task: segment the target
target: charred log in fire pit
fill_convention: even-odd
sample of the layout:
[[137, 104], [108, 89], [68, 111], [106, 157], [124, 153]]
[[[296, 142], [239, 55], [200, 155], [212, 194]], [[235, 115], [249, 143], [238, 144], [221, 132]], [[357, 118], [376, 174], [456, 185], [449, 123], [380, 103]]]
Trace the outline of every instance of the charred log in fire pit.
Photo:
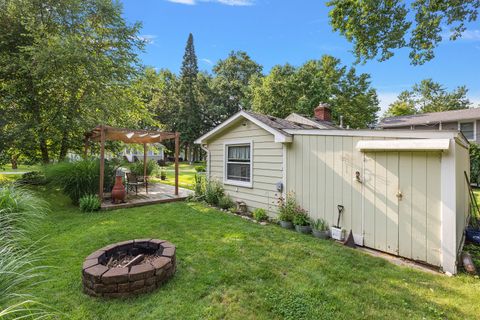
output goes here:
[[168, 241], [155, 239], [137, 239], [109, 245], [94, 252], [85, 259], [83, 266], [83, 288], [85, 293], [92, 296], [113, 297], [124, 297], [149, 292], [159, 287], [174, 275], [176, 269], [175, 246]]

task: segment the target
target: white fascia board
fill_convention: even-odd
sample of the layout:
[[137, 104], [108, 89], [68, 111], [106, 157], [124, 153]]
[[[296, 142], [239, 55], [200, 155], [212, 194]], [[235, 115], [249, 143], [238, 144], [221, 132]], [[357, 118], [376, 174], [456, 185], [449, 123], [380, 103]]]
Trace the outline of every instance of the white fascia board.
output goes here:
[[398, 139], [396, 140], [362, 140], [357, 142], [356, 149], [362, 151], [400, 151], [421, 150], [426, 151], [435, 150], [439, 150], [443, 151], [449, 149], [450, 139]]
[[213, 136], [222, 130], [227, 128], [234, 123], [240, 118], [242, 117], [254, 123], [268, 132], [274, 135], [274, 141], [281, 143], [292, 142], [292, 137], [283, 133], [278, 130], [271, 127], [262, 122], [243, 111], [240, 111], [210, 131], [193, 142], [196, 144], [204, 144], [207, 139]]
[[285, 129], [284, 131], [289, 134], [296, 135], [307, 135], [330, 136], [342, 136], [365, 137], [374, 137], [397, 138], [402, 138], [417, 139], [421, 138], [428, 139], [449, 139], [459, 137], [459, 131], [450, 131], [444, 130], [440, 131], [412, 130], [347, 130], [325, 129], [312, 129], [308, 130], [302, 129]]

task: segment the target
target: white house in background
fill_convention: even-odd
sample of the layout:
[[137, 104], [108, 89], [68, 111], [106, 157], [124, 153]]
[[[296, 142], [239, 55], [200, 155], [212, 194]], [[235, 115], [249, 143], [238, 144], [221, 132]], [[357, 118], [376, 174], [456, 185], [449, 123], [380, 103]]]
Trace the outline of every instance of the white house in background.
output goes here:
[[340, 130], [330, 123], [330, 109], [322, 104], [315, 109], [314, 122], [327, 122], [325, 129], [306, 121], [311, 119], [297, 115], [289, 116], [287, 120], [245, 111], [241, 111], [195, 141], [207, 152], [207, 177], [223, 182], [226, 192], [235, 200], [245, 202], [250, 209], [265, 208], [272, 217], [276, 215], [280, 198], [292, 191], [303, 208], [307, 209], [312, 219], [323, 218], [331, 225], [336, 225], [338, 212], [337, 205], [343, 205], [344, 209], [340, 222], [342, 229], [352, 230], [356, 244], [414, 260], [422, 261], [451, 273], [455, 274], [459, 254], [463, 246], [463, 235], [469, 211], [469, 198], [464, 172], [469, 175], [469, 143], [459, 131], [437, 130]]
[[[165, 156], [164, 152], [165, 148], [162, 144], [154, 144], [150, 146], [147, 152], [147, 160], [153, 160], [157, 161], [161, 160], [165, 160]], [[130, 162], [132, 162], [136, 159], [143, 161], [144, 154], [143, 150], [137, 149], [131, 146], [126, 146], [123, 150], [119, 156], [124, 157]]]

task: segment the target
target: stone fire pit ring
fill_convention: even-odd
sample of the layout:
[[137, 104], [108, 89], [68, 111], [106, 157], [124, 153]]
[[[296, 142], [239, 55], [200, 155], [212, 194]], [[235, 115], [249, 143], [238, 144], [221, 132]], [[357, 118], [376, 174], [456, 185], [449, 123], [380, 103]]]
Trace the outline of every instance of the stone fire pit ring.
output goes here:
[[[174, 245], [166, 240], [150, 239], [136, 239], [112, 244], [102, 248], [94, 252], [85, 258], [82, 271], [83, 285], [83, 289], [86, 294], [96, 297], [121, 298], [140, 294], [150, 292], [161, 286], [173, 276], [176, 270], [176, 249]], [[122, 256], [137, 257], [144, 254], [147, 258], [143, 259], [141, 263], [129, 266], [121, 266], [123, 265], [112, 266], [112, 261]]]

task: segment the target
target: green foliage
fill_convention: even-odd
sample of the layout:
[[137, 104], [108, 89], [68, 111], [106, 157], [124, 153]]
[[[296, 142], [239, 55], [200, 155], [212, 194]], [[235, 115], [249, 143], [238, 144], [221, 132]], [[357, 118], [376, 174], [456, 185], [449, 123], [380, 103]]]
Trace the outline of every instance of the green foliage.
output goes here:
[[[299, 293], [301, 292], [284, 291], [280, 292], [272, 290], [268, 290], [266, 296], [266, 301], [269, 306], [271, 306], [272, 312], [277, 315], [282, 319], [289, 320], [296, 320], [319, 319], [318, 315], [315, 315], [315, 308], [311, 307], [319, 303], [306, 292]], [[320, 318], [325, 317], [325, 313], [324, 312]]]
[[256, 208], [252, 213], [254, 219], [258, 221], [264, 221], [268, 220], [268, 215], [265, 209], [260, 208]]
[[297, 210], [298, 206], [299, 206], [295, 197], [295, 193], [291, 192], [290, 192], [286, 194], [286, 199], [280, 199], [279, 204], [279, 212], [278, 219], [281, 221], [288, 221], [292, 222]]
[[470, 179], [472, 183], [480, 184], [480, 149], [479, 145], [475, 143], [471, 143], [470, 146], [469, 150], [470, 156]]
[[201, 166], [195, 166], [195, 170], [197, 173], [201, 173], [206, 172], [206, 167], [203, 165], [199, 165]]
[[151, 117], [140, 100], [133, 84], [139, 72], [138, 54], [145, 44], [138, 36], [140, 23], [129, 25], [123, 17], [121, 4], [117, 1], [94, 0], [90, 1], [74, 0], [57, 1], [46, 0], [39, 3], [30, 0], [0, 1], [0, 78], [2, 82], [0, 88], [0, 117], [4, 123], [0, 125], [0, 143], [11, 159], [21, 153], [32, 159], [40, 159], [47, 164], [54, 156], [63, 161], [69, 150], [81, 153], [85, 133], [101, 122], [121, 126], [131, 126], [151, 122]]
[[218, 207], [222, 209], [228, 210], [234, 208], [235, 208], [235, 203], [229, 196], [225, 194], [219, 199], [218, 203]]
[[323, 231], [327, 231], [329, 230], [329, 226], [326, 220], [322, 218], [318, 219], [317, 219], [311, 223], [311, 225], [314, 230]]
[[[128, 165], [131, 172], [138, 176], [143, 176], [144, 174], [144, 163], [141, 159], [140, 161], [136, 161]], [[147, 176], [151, 176], [155, 174], [158, 170], [160, 170], [158, 165], [155, 160], [148, 160], [147, 163]]]
[[[48, 182], [55, 186], [60, 187], [65, 194], [70, 197], [70, 198], [74, 204], [78, 204], [80, 198], [86, 195], [94, 194], [98, 193], [100, 173], [100, 165], [99, 160], [90, 159], [74, 162], [63, 162], [51, 165], [45, 167], [45, 175]], [[118, 164], [113, 161], [105, 160], [104, 190], [110, 191], [113, 187], [115, 174]]]
[[462, 1], [450, 0], [435, 2], [423, 0], [416, 0], [409, 3], [400, 0], [379, 2], [374, 0], [359, 1], [341, 0], [331, 0], [326, 4], [332, 8], [329, 14], [332, 27], [334, 31], [339, 31], [349, 41], [353, 43], [354, 47], [353, 51], [359, 62], [379, 57], [379, 61], [387, 60], [394, 55], [393, 50], [406, 47], [412, 49], [409, 56], [412, 64], [422, 64], [434, 58], [434, 50], [443, 39], [443, 34], [449, 32], [451, 41], [461, 37], [466, 28], [465, 23], [477, 20], [480, 1]]
[[220, 201], [224, 196], [224, 190], [223, 186], [219, 181], [215, 180], [207, 180], [205, 188], [205, 195], [204, 199], [207, 203], [211, 205], [218, 206]]
[[311, 221], [308, 215], [307, 211], [299, 207], [297, 207], [295, 213], [293, 217], [293, 223], [294, 225], [303, 226], [307, 226], [311, 224]]
[[438, 112], [453, 110], [465, 109], [469, 107], [471, 103], [466, 96], [468, 91], [465, 86], [458, 87], [449, 93], [444, 86], [430, 79], [426, 79], [417, 84], [416, 83], [410, 91], [404, 91], [399, 94], [396, 101], [392, 103], [386, 113], [386, 116], [399, 116], [419, 113]]
[[26, 185], [42, 185], [46, 184], [47, 181], [45, 176], [43, 172], [37, 171], [32, 171], [23, 174], [21, 179], [18, 180], [18, 183]]
[[201, 201], [204, 200], [206, 189], [206, 176], [204, 175], [199, 174], [195, 174], [194, 179], [194, 196], [197, 201]]
[[292, 66], [288, 64], [284, 66], [274, 66], [268, 76], [252, 81], [252, 105], [254, 111], [278, 117], [284, 118], [293, 112], [310, 117], [313, 117], [313, 109], [321, 103], [328, 103], [332, 110], [333, 121], [339, 123], [340, 116], [343, 116], [343, 123], [353, 128], [364, 128], [376, 121], [376, 114], [379, 109], [376, 91], [370, 87], [370, 77], [366, 74], [357, 75], [356, 70], [352, 68], [348, 69], [341, 65], [340, 60], [325, 54], [321, 59], [308, 61], [298, 68]]
[[79, 207], [82, 212], [91, 212], [98, 211], [100, 207], [101, 203], [100, 200], [97, 195], [91, 194], [89, 195], [85, 195], [80, 198], [79, 203]]

